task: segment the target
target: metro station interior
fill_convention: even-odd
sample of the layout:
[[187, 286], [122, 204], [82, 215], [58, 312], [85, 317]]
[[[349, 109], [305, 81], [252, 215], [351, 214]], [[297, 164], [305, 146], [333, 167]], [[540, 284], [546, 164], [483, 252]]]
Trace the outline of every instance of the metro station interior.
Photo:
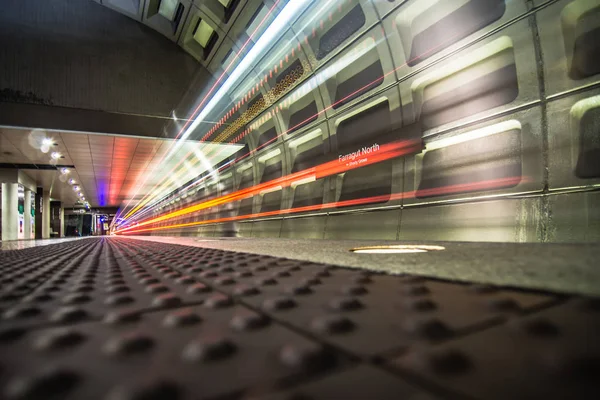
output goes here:
[[600, 397], [600, 40], [600, 0], [3, 0], [0, 4], [0, 162], [1, 200], [0, 283], [0, 399], [413, 399], [589, 399]]

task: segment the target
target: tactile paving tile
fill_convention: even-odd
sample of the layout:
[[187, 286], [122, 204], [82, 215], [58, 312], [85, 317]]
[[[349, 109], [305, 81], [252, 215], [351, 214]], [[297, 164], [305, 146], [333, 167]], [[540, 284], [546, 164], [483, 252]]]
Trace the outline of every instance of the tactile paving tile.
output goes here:
[[[85, 323], [71, 326], [30, 331], [0, 340], [2, 374], [0, 381], [6, 399], [32, 398], [37, 392], [46, 397], [88, 399], [99, 398], [116, 399], [159, 398], [160, 393], [174, 393], [164, 398], [212, 398], [248, 390], [265, 391], [275, 387], [282, 381], [304, 379], [308, 376], [325, 373], [349, 362], [348, 358], [271, 321], [264, 316], [230, 301], [221, 307], [203, 306], [186, 307], [175, 310], [145, 313], [128, 310], [117, 311], [108, 315], [103, 322]], [[138, 397], [143, 391], [149, 397]]]
[[95, 241], [89, 241], [78, 244], [58, 245], [42, 247], [38, 252], [33, 249], [18, 251], [0, 252], [0, 309], [3, 310], [27, 296], [37, 287], [71, 263], [76, 263], [85, 256], [92, 247], [100, 245]]
[[[119, 250], [109, 244], [101, 249], [93, 249], [64, 263], [62, 268], [50, 279], [39, 285], [4, 310], [2, 317], [5, 325], [22, 328], [74, 322], [102, 318], [108, 313], [121, 307], [135, 308], [139, 310], [168, 308], [200, 303], [210, 289], [190, 291], [190, 287], [199, 282], [193, 278], [181, 279], [182, 274], [158, 262], [147, 263], [145, 268], [132, 257], [121, 255]], [[172, 279], [162, 279], [170, 274]]]
[[284, 261], [260, 257], [249, 266], [247, 262], [212, 263], [200, 268], [192, 267], [187, 269], [194, 271], [191, 275], [203, 280], [209, 285], [229, 294], [279, 320], [284, 321], [351, 352], [367, 356], [376, 355], [408, 346], [416, 341], [439, 341], [461, 334], [480, 325], [500, 321], [509, 316], [521, 314], [555, 301], [553, 297], [547, 295], [505, 290], [485, 286], [448, 283], [411, 276], [395, 277], [336, 267], [288, 260]]
[[600, 302], [596, 299], [575, 299], [563, 305], [546, 310], [524, 318], [517, 318], [505, 324], [437, 346], [413, 351], [393, 361], [392, 365], [406, 372], [420, 375], [436, 384], [476, 398], [489, 399], [589, 399], [600, 397]]
[[252, 254], [118, 238], [92, 238], [84, 240], [0, 253], [0, 398], [49, 399], [261, 398], [320, 399], [406, 398], [416, 400], [435, 398], [566, 398], [570, 393], [586, 399], [586, 392], [599, 388], [590, 377], [600, 370], [598, 346], [598, 300], [590, 299], [586, 302], [563, 295], [457, 283], [414, 276], [391, 276], [342, 267]]

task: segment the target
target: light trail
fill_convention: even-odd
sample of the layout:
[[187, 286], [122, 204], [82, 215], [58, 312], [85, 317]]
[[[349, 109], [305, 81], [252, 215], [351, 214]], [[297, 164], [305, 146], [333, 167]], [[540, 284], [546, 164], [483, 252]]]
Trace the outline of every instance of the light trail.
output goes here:
[[[254, 36], [259, 30], [277, 6], [280, 0], [275, 0], [272, 6], [243, 45], [217, 80], [192, 113], [190, 118], [188, 118], [178, 133], [175, 138], [176, 141], [187, 128], [192, 120], [196, 121], [199, 115], [198, 113], [208, 99], [224, 77], [229, 71], [246, 47], [252, 40]], [[166, 156], [172, 153], [170, 150], [161, 159], [156, 165], [160, 165]], [[128, 207], [132, 200], [137, 195], [137, 191], [124, 208], [124, 211]], [[124, 218], [128, 218], [134, 210], [139, 209], [137, 206], [133, 210], [126, 214]], [[140, 186], [144, 185], [147, 179]], [[171, 146], [171, 147], [175, 146], [175, 143]]]
[[[266, 182], [264, 183], [204, 202], [199, 203], [173, 212], [138, 223], [136, 226], [142, 226], [170, 219], [215, 206], [230, 202], [244, 199], [255, 195], [267, 190], [279, 187], [286, 187], [297, 181], [301, 181], [307, 179], [320, 179], [324, 177], [348, 171], [360, 167], [366, 166], [397, 157], [417, 152], [422, 149], [422, 144], [420, 140], [406, 140], [408, 141], [395, 142], [381, 145], [378, 151], [368, 155], [361, 159], [361, 163], [352, 164], [349, 162], [340, 162], [339, 158], [308, 169]], [[132, 228], [125, 228], [118, 231], [124, 231]]]
[[[447, 40], [442, 42], [421, 54], [416, 56], [393, 69], [360, 88], [343, 98], [326, 107], [312, 116], [286, 130], [262, 145], [235, 159], [231, 165], [236, 163], [253, 154], [274, 141], [283, 135], [300, 127], [311, 120], [316, 118], [330, 109], [367, 90], [372, 86], [383, 81], [386, 77], [409, 64], [413, 61], [429, 55], [443, 48], [448, 44], [452, 43], [453, 40], [460, 35], [460, 32], [450, 36]], [[135, 216], [136, 212], [143, 206], [136, 207], [125, 216], [125, 219]], [[234, 106], [223, 118], [223, 124], [232, 115], [235, 108]], [[182, 191], [188, 190], [201, 182], [204, 178], [201, 179], [187, 186]], [[247, 129], [244, 134], [236, 138], [236, 142], [248, 134], [251, 130]], [[273, 108], [276, 110], [283, 108], [281, 103]], [[256, 116], [255, 120], [260, 117], [261, 112]], [[147, 211], [151, 211], [156, 207], [152, 207]], [[218, 169], [217, 172], [219, 172], [223, 169]], [[268, 112], [274, 114], [275, 111]], [[249, 93], [244, 97], [248, 97]]]
[[429, 197], [468, 192], [494, 189], [500, 187], [514, 186], [529, 179], [517, 176], [472, 183], [452, 185], [420, 191], [410, 191], [370, 197], [314, 205], [274, 211], [258, 213], [222, 218], [163, 226], [159, 227], [141, 228], [142, 224], [115, 232], [118, 234], [134, 234], [144, 232], [182, 228], [211, 224], [277, 216], [305, 212], [316, 211], [333, 208], [338, 208], [401, 200], [406, 199], [415, 198], [418, 194], [422, 197]]
[[[361, 92], [368, 90], [369, 87], [375, 85], [377, 82], [382, 81], [388, 74], [395, 72], [393, 71], [382, 76], [358, 89], [341, 99], [333, 103], [329, 106], [318, 112], [314, 115], [300, 122], [281, 133], [255, 149], [233, 160], [232, 164], [234, 164], [253, 154], [274, 141], [283, 135], [294, 130], [323, 113], [339, 104], [344, 102]], [[205, 180], [202, 178], [198, 181], [195, 182], [180, 190], [185, 191], [195, 186], [199, 182]], [[222, 172], [219, 168], [216, 172]], [[151, 211], [154, 207], [153, 207], [147, 211]]]

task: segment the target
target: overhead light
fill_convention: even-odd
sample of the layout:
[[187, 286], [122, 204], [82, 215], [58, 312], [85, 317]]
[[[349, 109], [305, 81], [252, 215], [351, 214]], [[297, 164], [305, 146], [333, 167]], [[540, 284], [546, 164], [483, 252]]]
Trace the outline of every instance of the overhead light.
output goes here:
[[78, 195], [81, 197], [84, 195], [80, 192], [78, 192]]
[[82, 196], [81, 199], [84, 200], [85, 200], [85, 197]]
[[53, 159], [58, 159], [62, 157], [61, 153], [57, 152], [55, 152], [51, 153], [52, 160]]
[[374, 254], [413, 253], [425, 253], [431, 251], [438, 251], [445, 250], [445, 247], [441, 246], [433, 245], [388, 245], [386, 246], [369, 246], [361, 247], [350, 249], [351, 252], [357, 253]]
[[67, 168], [62, 168], [61, 171], [62, 174], [69, 174], [70, 172], [71, 171]]
[[79, 187], [80, 186], [77, 185], [73, 186], [73, 190], [76, 191], [80, 190], [79, 189]]
[[77, 182], [73, 179], [70, 179], [69, 182], [69, 184], [73, 185], [74, 184]]
[[44, 138], [42, 141], [42, 145], [46, 146], [50, 146], [54, 144], [54, 141], [50, 138]]

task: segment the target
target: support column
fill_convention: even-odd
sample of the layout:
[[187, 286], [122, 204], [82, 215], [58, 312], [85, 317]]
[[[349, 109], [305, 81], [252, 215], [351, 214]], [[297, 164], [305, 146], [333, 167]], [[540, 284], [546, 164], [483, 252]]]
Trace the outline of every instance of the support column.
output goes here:
[[32, 222], [31, 207], [31, 192], [29, 189], [25, 189], [24, 194], [24, 239], [30, 239], [31, 237]]
[[43, 188], [38, 187], [35, 196], [35, 239], [42, 239], [42, 223], [43, 219], [42, 217], [43, 205]]
[[49, 191], [45, 190], [43, 191], [42, 206], [43, 210], [42, 211], [42, 239], [46, 239], [50, 238], [50, 220], [51, 216], [50, 203], [50, 195]]
[[2, 240], [17, 240], [18, 236], [18, 183], [2, 183]]
[[64, 213], [64, 209], [65, 208], [61, 207], [60, 212], [60, 237], [65, 237], [65, 228]]

